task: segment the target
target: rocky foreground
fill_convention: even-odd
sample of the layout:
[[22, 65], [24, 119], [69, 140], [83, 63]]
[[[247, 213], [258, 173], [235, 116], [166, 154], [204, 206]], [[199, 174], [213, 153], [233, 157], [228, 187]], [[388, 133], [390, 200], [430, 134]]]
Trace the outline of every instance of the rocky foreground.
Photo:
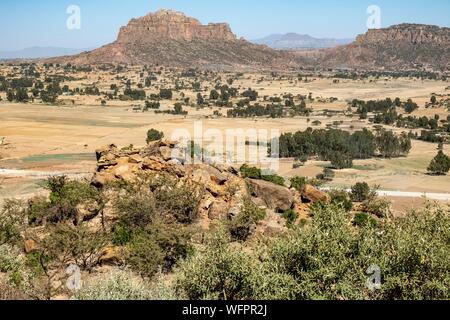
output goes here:
[[267, 218], [260, 222], [256, 228], [258, 233], [269, 235], [283, 230], [287, 223], [279, 214], [293, 208], [299, 215], [298, 221], [307, 217], [310, 205], [318, 201], [329, 202], [329, 195], [307, 184], [301, 195], [297, 190], [277, 185], [267, 181], [242, 178], [237, 167], [231, 166], [207, 164], [187, 164], [181, 155], [177, 156], [176, 143], [168, 141], [157, 141], [151, 143], [143, 149], [121, 150], [114, 145], [107, 146], [97, 151], [98, 169], [91, 182], [98, 188], [119, 181], [133, 181], [143, 174], [168, 174], [183, 182], [204, 187], [205, 191], [200, 202], [196, 224], [207, 230], [213, 221], [228, 219], [239, 214], [243, 199], [250, 198], [256, 205], [268, 211]]

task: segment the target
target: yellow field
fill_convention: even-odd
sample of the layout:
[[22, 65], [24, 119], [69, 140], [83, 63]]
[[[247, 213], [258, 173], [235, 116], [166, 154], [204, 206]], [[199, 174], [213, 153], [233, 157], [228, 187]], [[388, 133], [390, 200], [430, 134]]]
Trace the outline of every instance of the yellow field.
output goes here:
[[[193, 134], [195, 121], [201, 121], [204, 130], [218, 129], [224, 132], [228, 129], [278, 129], [281, 133], [305, 130], [315, 120], [320, 120], [323, 128], [337, 121], [343, 121], [339, 128], [356, 130], [366, 127], [371, 128], [370, 124], [355, 117], [350, 118], [340, 114], [330, 118], [322, 115], [323, 110], [346, 111], [348, 101], [355, 99], [379, 99], [400, 97], [403, 101], [411, 97], [421, 108], [414, 114], [432, 116], [438, 113], [442, 118], [448, 116], [448, 109], [425, 109], [424, 104], [428, 102], [432, 93], [448, 94], [448, 82], [411, 80], [406, 79], [367, 81], [340, 80], [337, 84], [331, 79], [310, 78], [308, 83], [284, 80], [278, 81], [270, 80], [258, 81], [263, 75], [250, 74], [234, 82], [233, 86], [242, 90], [250, 87], [258, 91], [260, 96], [281, 96], [286, 93], [307, 95], [311, 92], [316, 101], [307, 104], [315, 110], [311, 118], [302, 117], [279, 119], [232, 119], [211, 116], [216, 109], [226, 115], [226, 110], [214, 107], [197, 110], [186, 106], [189, 116], [158, 115], [151, 111], [144, 113], [132, 111], [132, 106], [140, 102], [108, 101], [107, 106], [101, 107], [99, 97], [80, 96], [62, 97], [75, 102], [66, 102], [67, 106], [61, 107], [38, 104], [14, 104], [0, 101], [0, 137], [6, 137], [6, 145], [0, 147], [0, 168], [30, 170], [46, 172], [91, 173], [95, 168], [94, 149], [104, 145], [114, 143], [120, 146], [141, 146], [145, 144], [146, 133], [151, 127], [163, 131], [168, 139], [176, 129], [184, 129]], [[426, 175], [426, 168], [437, 152], [435, 144], [414, 141], [409, 157], [396, 159], [374, 159], [355, 162], [355, 168], [338, 171], [332, 186], [348, 187], [358, 181], [364, 181], [388, 190], [423, 192], [450, 192], [450, 177], [433, 177]], [[25, 176], [3, 178], [2, 197], [29, 194], [39, 189], [40, 178]], [[304, 168], [292, 169], [293, 159], [282, 159], [279, 173], [285, 177], [299, 175], [312, 177], [321, 172], [326, 163], [309, 161]], [[87, 83], [96, 83], [101, 90], [106, 90], [114, 80], [106, 75], [90, 75], [85, 81], [69, 83], [72, 88]], [[158, 88], [171, 83], [172, 79], [165, 76], [147, 94], [159, 92]], [[173, 101], [162, 101], [162, 110], [173, 106], [175, 100], [182, 97], [176, 94]], [[183, 90], [184, 95], [194, 101], [197, 93], [190, 90]], [[320, 103], [317, 98], [339, 98], [335, 103]], [[205, 96], [214, 85], [204, 83]]]

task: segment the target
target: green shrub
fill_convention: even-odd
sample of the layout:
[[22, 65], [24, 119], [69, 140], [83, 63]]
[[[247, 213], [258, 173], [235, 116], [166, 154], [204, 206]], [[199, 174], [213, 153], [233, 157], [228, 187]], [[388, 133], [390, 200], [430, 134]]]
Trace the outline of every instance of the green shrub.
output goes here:
[[90, 270], [98, 264], [104, 248], [108, 243], [108, 236], [102, 231], [91, 231], [85, 224], [77, 226], [70, 224], [61, 223], [52, 227], [48, 236], [41, 242], [42, 250], [42, 254], [48, 256], [49, 269], [53, 267], [52, 263], [56, 268], [65, 266], [67, 262], [72, 261], [84, 270]]
[[367, 213], [359, 212], [357, 213], [356, 213], [353, 219], [353, 223], [355, 226], [362, 227], [368, 226], [375, 227], [378, 225], [377, 221], [368, 214]]
[[150, 277], [157, 273], [163, 264], [164, 258], [164, 254], [161, 249], [152, 236], [144, 232], [134, 235], [131, 241], [128, 245], [129, 254], [127, 258], [127, 261], [133, 269], [140, 273], [141, 275]]
[[160, 140], [164, 138], [164, 133], [159, 131], [155, 129], [149, 129], [147, 133], [147, 143]]
[[7, 243], [15, 245], [21, 242], [22, 238], [21, 234], [27, 226], [26, 219], [26, 215], [24, 205], [21, 201], [17, 200], [6, 200], [2, 207], [0, 211], [0, 245]]
[[187, 299], [194, 300], [214, 299], [227, 300], [240, 300], [251, 299], [253, 296], [252, 284], [251, 279], [254, 266], [251, 258], [240, 250], [234, 250], [229, 247], [226, 235], [222, 232], [216, 234], [213, 238], [208, 240], [207, 247], [183, 263], [179, 266], [177, 280], [179, 289]]
[[153, 299], [150, 288], [147, 286], [140, 280], [129, 272], [123, 271], [118, 271], [106, 274], [96, 279], [92, 284], [85, 286], [75, 294], [74, 300], [101, 300], [106, 301], [135, 300], [151, 300]]
[[257, 179], [261, 179], [261, 170], [255, 167], [251, 167], [246, 164], [245, 163], [242, 167], [241, 165], [240, 171], [243, 178]]
[[131, 241], [132, 235], [132, 231], [127, 227], [123, 225], [119, 224], [117, 224], [114, 228], [112, 236], [112, 243], [117, 246], [123, 246], [127, 244]]
[[261, 178], [262, 178], [262, 180], [270, 182], [280, 186], [284, 186], [285, 184], [285, 180], [283, 177], [276, 175], [265, 175], [263, 174]]
[[283, 218], [286, 219], [286, 223], [287, 227], [292, 228], [297, 220], [298, 218], [298, 213], [294, 210], [293, 209], [289, 209], [282, 214]]
[[234, 241], [246, 241], [248, 237], [252, 234], [253, 230], [258, 222], [266, 217], [266, 212], [257, 206], [249, 199], [244, 199], [240, 213], [235, 217], [233, 217], [229, 224], [229, 228], [231, 236]]
[[331, 202], [336, 205], [341, 206], [347, 212], [353, 209], [353, 204], [349, 196], [349, 194], [345, 191], [335, 190], [333, 190], [329, 192], [329, 194], [331, 198]]
[[364, 201], [362, 205], [364, 213], [365, 212], [374, 215], [380, 218], [387, 218], [391, 213], [391, 203], [389, 200], [385, 199], [374, 198], [370, 198], [369, 200]]
[[351, 197], [352, 201], [357, 202], [362, 202], [369, 199], [370, 194], [371, 190], [369, 186], [366, 182], [361, 182], [363, 183], [357, 182], [351, 189]]
[[246, 164], [244, 164], [240, 169], [241, 174], [243, 178], [247, 178], [261, 180], [267, 181], [281, 186], [284, 186], [285, 182], [284, 178], [275, 174], [264, 174], [261, 170], [261, 169], [255, 167], [251, 167]]
[[41, 197], [33, 198], [28, 209], [29, 222], [34, 225], [44, 224], [46, 222], [56, 224], [68, 220], [72, 220], [75, 224], [80, 223], [78, 206], [81, 205], [89, 209], [91, 214], [95, 216], [101, 212], [103, 205], [103, 200], [101, 192], [90, 184], [88, 181], [82, 181], [70, 180], [63, 176], [51, 177], [46, 181], [45, 186], [50, 192], [48, 200]]
[[293, 188], [297, 190], [298, 192], [302, 193], [304, 189], [304, 188], [308, 183], [308, 182], [307, 178], [303, 177], [296, 176], [290, 179], [291, 184], [291, 188]]

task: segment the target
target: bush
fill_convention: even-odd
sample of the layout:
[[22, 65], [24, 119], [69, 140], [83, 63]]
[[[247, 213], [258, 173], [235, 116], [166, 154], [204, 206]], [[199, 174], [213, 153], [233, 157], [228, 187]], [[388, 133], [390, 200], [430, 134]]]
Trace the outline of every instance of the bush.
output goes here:
[[261, 170], [255, 167], [251, 167], [246, 164], [245, 163], [242, 167], [241, 165], [240, 171], [243, 178], [257, 179], [261, 179]]
[[353, 202], [362, 202], [368, 200], [371, 193], [371, 190], [369, 186], [366, 182], [361, 182], [363, 183], [357, 182], [351, 189], [351, 198]]
[[375, 227], [377, 226], [377, 221], [368, 214], [367, 213], [359, 212], [357, 213], [356, 213], [353, 219], [353, 224], [356, 226], [360, 227], [364, 227], [368, 226]]
[[243, 178], [247, 178], [261, 180], [267, 181], [278, 185], [283, 186], [285, 185], [285, 181], [284, 178], [275, 174], [262, 174], [264, 173], [260, 169], [255, 167], [251, 167], [246, 164], [244, 164], [240, 169], [241, 174]]
[[[84, 287], [79, 291], [78, 291], [74, 297], [75, 300], [88, 300], [109, 301], [132, 300], [154, 300], [155, 297], [150, 287], [145, 284], [131, 273], [126, 271], [118, 271], [106, 274], [98, 278], [90, 285]], [[171, 297], [163, 297], [168, 299]]]
[[291, 209], [290, 209], [286, 211], [282, 214], [282, 216], [285, 220], [286, 218], [286, 224], [288, 228], [292, 228], [295, 224], [298, 218], [298, 214], [295, 210]]
[[30, 202], [28, 213], [30, 224], [37, 225], [48, 223], [57, 224], [68, 220], [72, 220], [74, 224], [79, 224], [84, 217], [80, 215], [79, 206], [83, 206], [88, 211], [90, 215], [95, 216], [101, 213], [103, 206], [103, 200], [101, 192], [93, 186], [87, 181], [68, 180], [65, 176], [59, 176], [57, 177], [51, 177], [46, 181], [45, 186], [50, 192], [48, 200], [41, 197], [34, 198]]
[[14, 245], [21, 243], [22, 238], [21, 234], [25, 229], [27, 225], [25, 209], [23, 203], [17, 200], [6, 200], [0, 212], [0, 245], [8, 243]]
[[147, 143], [160, 140], [164, 138], [164, 133], [154, 129], [150, 129], [147, 133]]
[[185, 259], [191, 255], [193, 251], [190, 241], [192, 235], [190, 229], [176, 224], [160, 223], [155, 223], [150, 225], [144, 230], [134, 233], [132, 239], [128, 245], [129, 254], [127, 260], [133, 268], [143, 276], [152, 277], [159, 271], [170, 272], [179, 260]]
[[172, 90], [168, 89], [160, 89], [159, 97], [162, 99], [164, 99], [171, 100], [173, 96]]
[[302, 193], [304, 189], [304, 188], [308, 183], [308, 182], [307, 178], [303, 177], [296, 176], [290, 179], [291, 184], [291, 188], [293, 188], [297, 190], [298, 192]]
[[375, 197], [374, 198], [370, 198], [362, 203], [363, 211], [376, 216], [380, 218], [387, 218], [391, 213], [391, 202], [385, 199], [379, 199]]
[[352, 210], [353, 206], [353, 204], [350, 198], [348, 193], [345, 191], [335, 190], [333, 190], [329, 192], [329, 194], [331, 198], [331, 203], [341, 207], [346, 211], [348, 212]]
[[249, 236], [253, 233], [255, 227], [258, 222], [266, 217], [266, 212], [257, 206], [249, 199], [245, 199], [242, 205], [242, 208], [239, 214], [235, 217], [233, 217], [229, 225], [230, 233], [233, 241], [246, 241]]
[[181, 264], [177, 272], [177, 285], [179, 289], [187, 299], [192, 300], [218, 299], [223, 300], [245, 300], [250, 299], [254, 296], [253, 291], [252, 274], [255, 269], [252, 259], [246, 254], [240, 250], [233, 250], [228, 244], [229, 240], [224, 232], [219, 232], [212, 238], [208, 240], [206, 248]]
[[129, 254], [127, 258], [127, 262], [131, 265], [131, 267], [142, 275], [150, 277], [157, 273], [162, 266], [164, 258], [164, 254], [161, 249], [151, 236], [146, 233], [142, 232], [133, 236], [131, 242], [128, 244]]
[[50, 264], [55, 263], [57, 267], [64, 266], [69, 260], [73, 261], [81, 268], [85, 270], [90, 270], [98, 264], [104, 248], [108, 242], [108, 236], [102, 231], [90, 231], [85, 225], [75, 226], [71, 224], [60, 224], [53, 227], [49, 236], [46, 237], [42, 243], [43, 250], [42, 254], [46, 255], [50, 260]]

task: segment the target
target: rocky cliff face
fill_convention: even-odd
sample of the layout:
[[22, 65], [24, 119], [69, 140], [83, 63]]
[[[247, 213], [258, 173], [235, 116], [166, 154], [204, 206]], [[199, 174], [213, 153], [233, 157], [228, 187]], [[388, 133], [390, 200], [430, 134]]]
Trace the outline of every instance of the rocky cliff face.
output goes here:
[[355, 42], [360, 45], [377, 44], [383, 44], [387, 42], [408, 43], [412, 45], [423, 45], [427, 44], [440, 45], [450, 45], [450, 28], [441, 28], [436, 26], [412, 24], [403, 24], [394, 26], [384, 29], [371, 29], [365, 34], [358, 36]]
[[440, 28], [436, 26], [409, 24], [401, 24], [384, 29], [370, 30], [365, 34], [358, 36], [355, 42], [349, 45], [331, 49], [324, 51], [318, 61], [319, 64], [329, 67], [336, 67], [366, 69], [388, 69], [392, 70], [407, 69], [419, 69], [450, 70], [450, 28]]
[[162, 39], [181, 40], [187, 41], [200, 40], [212, 40], [233, 41], [237, 40], [236, 36], [233, 34], [229, 25], [225, 23], [203, 25], [196, 19], [188, 17], [181, 13], [169, 10], [161, 10], [153, 14], [151, 13], [139, 19], [132, 19], [126, 27], [121, 27], [117, 42], [121, 43], [146, 42]]

